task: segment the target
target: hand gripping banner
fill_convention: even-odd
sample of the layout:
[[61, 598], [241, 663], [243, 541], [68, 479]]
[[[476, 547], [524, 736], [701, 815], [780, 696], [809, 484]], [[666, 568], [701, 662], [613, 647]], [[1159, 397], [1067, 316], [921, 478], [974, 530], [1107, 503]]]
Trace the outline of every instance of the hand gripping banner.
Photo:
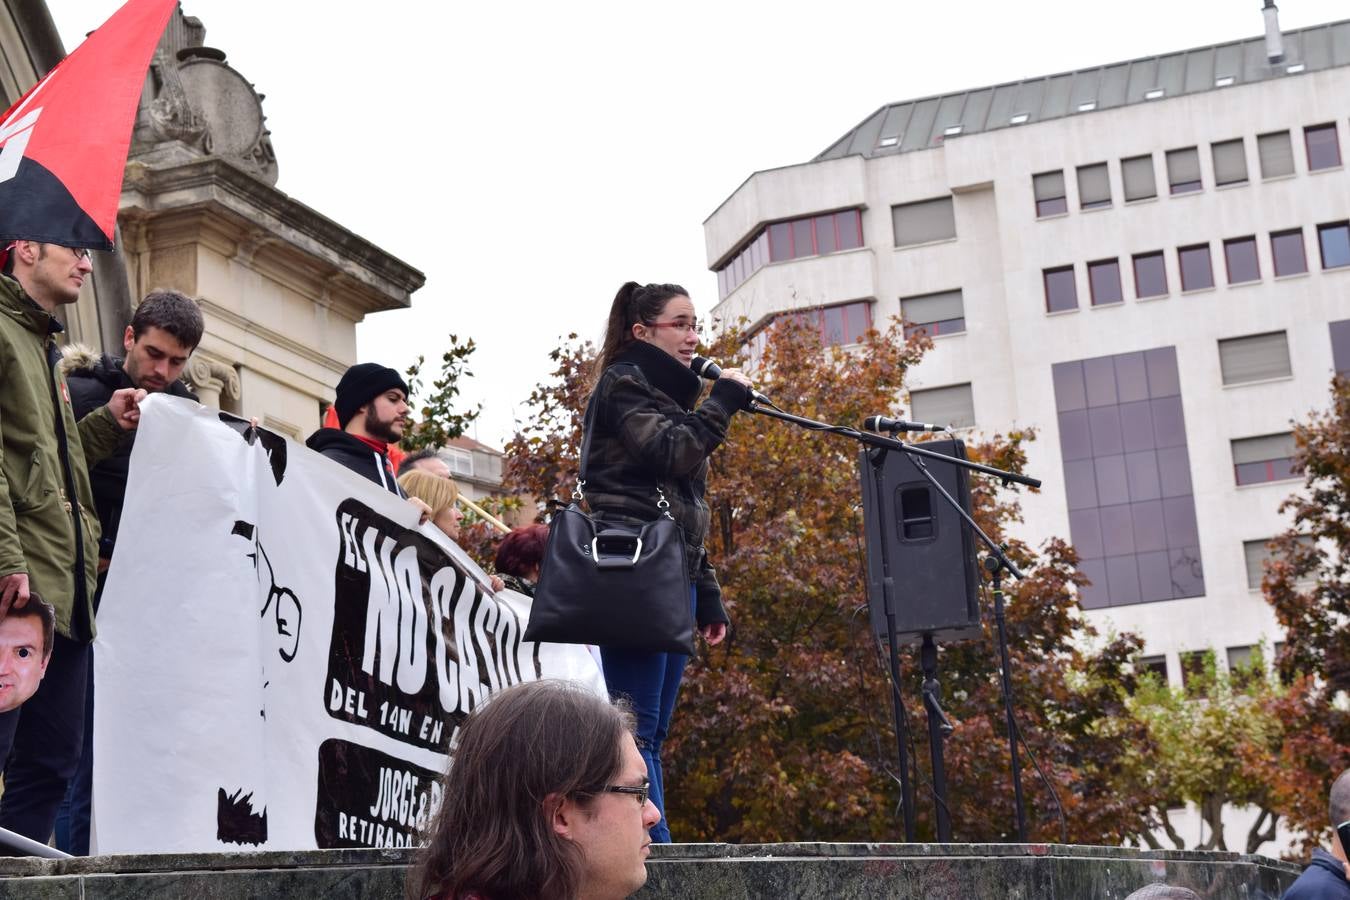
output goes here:
[[21, 239], [111, 251], [124, 170], [135, 116], [149, 62], [177, 0], [130, 0], [0, 118], [0, 242]]

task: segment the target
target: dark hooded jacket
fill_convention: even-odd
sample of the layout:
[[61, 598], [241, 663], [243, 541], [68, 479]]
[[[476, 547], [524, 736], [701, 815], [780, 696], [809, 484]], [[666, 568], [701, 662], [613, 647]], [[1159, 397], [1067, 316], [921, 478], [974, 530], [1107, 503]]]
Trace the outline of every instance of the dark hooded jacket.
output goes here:
[[[100, 355], [80, 344], [64, 347], [61, 368], [66, 375], [77, 419], [82, 418], [107, 403], [116, 390], [137, 387], [124, 369], [124, 360], [104, 354]], [[90, 475], [96, 511], [102, 528], [99, 556], [110, 560], [115, 543], [125, 497], [130, 458], [134, 442], [133, 431], [109, 457], [90, 468]], [[197, 400], [196, 396], [180, 381], [176, 381], [163, 391], [168, 395]]]
[[1350, 900], [1350, 882], [1346, 881], [1344, 864], [1326, 851], [1319, 848], [1313, 851], [1312, 860], [1299, 877], [1283, 896], [1282, 900]]
[[703, 381], [687, 366], [659, 348], [638, 340], [625, 346], [600, 377], [588, 403], [584, 447], [584, 493], [589, 507], [595, 514], [647, 522], [659, 516], [657, 485], [670, 503], [670, 514], [682, 528], [689, 553], [690, 576], [697, 588], [697, 618], [699, 626], [728, 621], [717, 580], [703, 547], [711, 517], [704, 495], [710, 455], [725, 438], [731, 415], [746, 406], [750, 394], [744, 386], [725, 378], [716, 381], [707, 399], [695, 408]]
[[407, 495], [399, 485], [387, 453], [380, 453], [358, 438], [342, 430], [331, 428], [321, 428], [308, 438], [306, 446], [379, 485], [402, 499]]

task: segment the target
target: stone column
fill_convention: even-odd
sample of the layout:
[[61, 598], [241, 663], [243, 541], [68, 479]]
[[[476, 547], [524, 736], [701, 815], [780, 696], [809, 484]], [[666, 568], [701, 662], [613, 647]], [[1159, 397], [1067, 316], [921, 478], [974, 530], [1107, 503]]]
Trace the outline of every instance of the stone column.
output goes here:
[[187, 365], [187, 375], [201, 403], [205, 406], [217, 409], [226, 409], [222, 404], [222, 397], [235, 401], [228, 406], [236, 410], [241, 396], [240, 380], [237, 373], [233, 367], [223, 362], [198, 353], [194, 355]]

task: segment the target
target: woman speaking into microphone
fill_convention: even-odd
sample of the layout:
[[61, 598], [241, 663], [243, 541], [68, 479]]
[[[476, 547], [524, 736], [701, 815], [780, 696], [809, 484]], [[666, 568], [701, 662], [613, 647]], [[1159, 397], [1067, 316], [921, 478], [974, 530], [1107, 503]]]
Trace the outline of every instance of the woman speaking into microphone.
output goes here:
[[[701, 334], [688, 292], [678, 285], [626, 283], [620, 288], [612, 304], [596, 368], [599, 374], [587, 408], [585, 497], [596, 517], [648, 522], [663, 512], [657, 505], [663, 497], [686, 542], [691, 605], [701, 634], [710, 645], [724, 639], [728, 622], [717, 580], [703, 545], [711, 521], [705, 495], [709, 456], [725, 438], [731, 416], [748, 405], [750, 381], [737, 369], [724, 370], [705, 401], [695, 407], [703, 381], [690, 368]], [[636, 716], [638, 744], [648, 770], [651, 797], [663, 816], [649, 831], [654, 842], [669, 842], [660, 754], [669, 726], [687, 657], [681, 654], [601, 647], [603, 670], [610, 694], [629, 698]]]

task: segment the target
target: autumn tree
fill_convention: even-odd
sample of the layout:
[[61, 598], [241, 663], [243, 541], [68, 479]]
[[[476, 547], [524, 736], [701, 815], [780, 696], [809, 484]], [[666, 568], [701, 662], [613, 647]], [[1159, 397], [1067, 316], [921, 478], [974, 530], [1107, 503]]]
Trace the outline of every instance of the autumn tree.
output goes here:
[[1304, 487], [1281, 504], [1281, 511], [1292, 515], [1291, 526], [1271, 542], [1262, 588], [1287, 636], [1276, 663], [1281, 676], [1291, 685], [1288, 692], [1274, 707], [1287, 732], [1278, 754], [1269, 760], [1266, 772], [1290, 826], [1305, 834], [1304, 850], [1329, 839], [1325, 800], [1332, 781], [1350, 766], [1350, 714], [1344, 700], [1350, 690], [1350, 527], [1350, 380], [1338, 376], [1332, 383], [1330, 408], [1313, 413], [1293, 430], [1296, 446], [1296, 466], [1303, 472]]
[[462, 343], [455, 334], [449, 334], [449, 348], [442, 354], [440, 371], [427, 387], [424, 383], [425, 356], [421, 354], [405, 373], [409, 389], [408, 405], [418, 412], [414, 426], [405, 430], [400, 446], [406, 451], [413, 451], [423, 448], [440, 448], [446, 446], [449, 441], [464, 434], [468, 427], [480, 415], [481, 405], [463, 412], [457, 409], [462, 379], [473, 376], [467, 367], [468, 359], [477, 348], [472, 338]]
[[[900, 835], [899, 798], [888, 676], [867, 616], [857, 443], [757, 416], [738, 415], [713, 461], [708, 498], [714, 514], [708, 549], [718, 569], [733, 626], [728, 640], [691, 662], [668, 747], [669, 816], [681, 839], [742, 841], [897, 839]], [[1023, 762], [1032, 839], [1115, 844], [1150, 827], [1158, 790], [1136, 782], [1125, 748], [1148, 746], [1148, 733], [1124, 711], [1140, 641], [1129, 635], [1100, 640], [1084, 622], [1074, 598], [1076, 555], [1057, 538], [1035, 549], [1007, 536], [1019, 517], [1018, 493], [973, 477], [975, 517], [1027, 574], [1025, 582], [1007, 585], [1009, 643], [1020, 727], [1046, 779]], [[822, 345], [817, 331], [797, 322], [774, 327], [756, 368], [757, 386], [790, 412], [829, 422], [857, 425], [869, 414], [892, 413], [908, 372], [930, 344], [921, 334], [906, 339], [897, 323], [845, 352]], [[946, 743], [949, 806], [957, 840], [1010, 840], [1015, 823], [991, 612], [985, 599], [985, 629], [979, 640], [944, 645], [940, 664], [945, 708], [957, 727]], [[531, 396], [531, 425], [508, 444], [507, 479], [514, 487], [564, 503], [575, 480], [581, 413], [589, 387], [592, 347], [572, 341], [555, 353], [555, 377]], [[903, 679], [922, 837], [935, 835], [917, 661], [908, 648], [902, 655]], [[1020, 472], [1030, 431], [990, 437], [968, 447], [972, 459]], [[708, 350], [730, 364], [743, 356], [742, 335], [731, 329]]]

